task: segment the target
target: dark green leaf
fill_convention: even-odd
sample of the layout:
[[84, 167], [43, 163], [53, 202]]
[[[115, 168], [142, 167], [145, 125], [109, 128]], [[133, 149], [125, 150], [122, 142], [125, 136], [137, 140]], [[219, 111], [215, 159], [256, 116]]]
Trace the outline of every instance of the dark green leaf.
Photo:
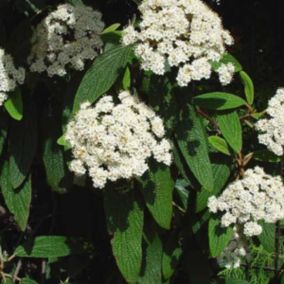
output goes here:
[[199, 95], [194, 97], [193, 99], [193, 103], [198, 106], [206, 109], [219, 110], [225, 110], [237, 108], [241, 106], [246, 105], [246, 101], [239, 97], [235, 95], [229, 93], [219, 92], [211, 92], [213, 93], [208, 93]]
[[244, 85], [245, 93], [248, 104], [252, 105], [254, 101], [254, 85], [252, 80], [248, 74], [244, 71], [242, 71], [239, 73], [243, 84]]
[[39, 283], [34, 280], [28, 277], [24, 277], [26, 278], [22, 278], [21, 283], [22, 284], [36, 284]]
[[16, 222], [23, 232], [26, 228], [29, 216], [31, 200], [32, 196], [32, 189], [30, 176], [18, 189], [13, 189], [9, 179], [9, 167], [8, 162], [5, 162], [2, 168], [0, 179], [0, 184], [3, 196], [6, 204], [9, 210], [14, 216]]
[[239, 117], [236, 111], [232, 111], [230, 112], [223, 112], [218, 114], [216, 118], [220, 129], [222, 134], [228, 143], [235, 152], [238, 153], [242, 150], [242, 128]]
[[144, 266], [142, 267], [142, 271], [137, 283], [142, 284], [161, 283], [162, 279], [161, 271], [162, 263], [162, 243], [157, 233], [158, 232], [151, 232], [151, 235], [147, 234], [147, 240], [145, 241], [146, 245], [145, 253]]
[[11, 155], [9, 161], [10, 182], [14, 188], [18, 188], [26, 178], [29, 172], [36, 152], [37, 142], [37, 135], [36, 122], [31, 109], [25, 113], [24, 119], [20, 122], [13, 121], [11, 129], [10, 142], [10, 151]]
[[226, 282], [226, 284], [250, 284], [248, 281], [239, 279], [227, 279]]
[[210, 252], [212, 257], [218, 257], [224, 250], [233, 236], [233, 229], [231, 228], [222, 228], [221, 225], [219, 218], [213, 217], [209, 219], [208, 228], [209, 244]]
[[117, 264], [123, 276], [128, 282], [133, 283], [137, 281], [140, 272], [142, 261], [142, 239], [144, 216], [143, 209], [137, 200], [137, 196], [132, 188], [129, 192], [122, 193], [113, 188], [107, 188], [105, 191], [105, 210], [109, 231], [114, 235], [111, 242], [113, 254]]
[[81, 103], [87, 101], [94, 103], [101, 96], [107, 92], [112, 86], [115, 82], [119, 74], [122, 70], [132, 58], [132, 46], [115, 46], [110, 49], [100, 56], [96, 60], [92, 66], [87, 72], [84, 77], [77, 91], [74, 102], [73, 109], [73, 113], [78, 111]]
[[277, 163], [281, 162], [281, 157], [276, 156], [275, 154], [267, 150], [258, 150], [260, 151], [255, 151], [253, 155], [253, 158], [258, 161], [268, 162], [273, 163]]
[[263, 222], [261, 225], [263, 230], [261, 234], [261, 235], [258, 236], [258, 238], [260, 241], [260, 242], [264, 248], [266, 250], [269, 252], [274, 253], [275, 249], [275, 238], [276, 228], [275, 224], [271, 224], [265, 223]]
[[190, 184], [186, 181], [188, 180], [182, 179], [177, 179], [175, 185], [175, 189], [179, 199], [181, 206], [182, 207], [184, 211], [186, 211], [188, 206], [189, 190], [185, 187], [188, 187]]
[[159, 165], [155, 165], [151, 166], [150, 170], [143, 176], [142, 181], [143, 186], [141, 189], [145, 201], [148, 208], [156, 222], [163, 228], [168, 229], [170, 228], [173, 210], [172, 207], [172, 199], [174, 184], [169, 168]]
[[192, 106], [188, 105], [186, 110], [183, 114], [176, 136], [179, 148], [187, 164], [192, 172], [199, 182], [205, 189], [209, 191], [213, 190], [213, 183], [214, 185], [211, 163], [209, 157], [207, 138], [205, 131], [204, 126], [201, 120], [197, 115], [195, 110]]
[[220, 163], [222, 164], [214, 164], [212, 165], [213, 169], [214, 185], [214, 190], [211, 192], [205, 191], [207, 190], [202, 190], [197, 193], [196, 202], [196, 212], [199, 212], [203, 210], [207, 207], [208, 198], [213, 195], [218, 195], [218, 193], [222, 190], [226, 183], [230, 175], [230, 170], [229, 166], [225, 163]]
[[18, 246], [14, 252], [18, 257], [41, 258], [51, 258], [62, 257], [67, 256], [71, 254], [71, 249], [67, 238], [63, 236], [39, 236], [34, 239], [32, 243], [28, 242], [24, 245]]
[[18, 87], [14, 92], [10, 94], [8, 99], [4, 104], [4, 106], [7, 111], [12, 118], [19, 121], [20, 120], [23, 118], [23, 104], [21, 91]]
[[230, 151], [227, 143], [224, 139], [218, 136], [210, 136], [208, 139], [210, 144], [217, 150], [222, 153], [226, 155], [230, 155]]

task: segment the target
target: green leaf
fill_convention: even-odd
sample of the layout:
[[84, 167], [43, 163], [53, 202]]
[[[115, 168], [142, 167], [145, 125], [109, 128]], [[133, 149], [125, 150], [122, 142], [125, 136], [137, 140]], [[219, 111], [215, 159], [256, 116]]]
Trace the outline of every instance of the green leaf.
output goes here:
[[36, 120], [33, 114], [32, 109], [26, 112], [24, 119], [20, 122], [13, 121], [10, 133], [10, 151], [11, 155], [9, 161], [10, 182], [14, 188], [18, 188], [23, 182], [26, 178], [29, 172], [36, 152], [37, 142], [37, 137]]
[[207, 207], [208, 198], [213, 195], [218, 195], [221, 190], [222, 190], [227, 182], [227, 181], [230, 176], [230, 169], [228, 165], [224, 162], [219, 164], [214, 164], [212, 165], [213, 169], [214, 185], [214, 190], [211, 192], [205, 191], [207, 190], [202, 190], [197, 193], [196, 202], [196, 211], [197, 213], [202, 211], [203, 210]]
[[39, 283], [34, 280], [28, 277], [24, 277], [26, 278], [22, 278], [21, 283], [22, 284], [36, 284]]
[[275, 154], [267, 150], [259, 150], [254, 152], [253, 157], [255, 160], [264, 162], [277, 163], [281, 162], [281, 157], [276, 156]]
[[115, 46], [105, 52], [105, 53], [98, 57], [94, 63], [84, 76], [82, 80], [75, 96], [73, 108], [73, 113], [78, 111], [81, 103], [87, 101], [94, 103], [101, 96], [107, 92], [112, 86], [115, 82], [118, 76], [121, 71], [127, 64], [132, 58], [133, 51], [131, 46]]
[[71, 145], [66, 141], [64, 135], [63, 135], [59, 137], [56, 142], [57, 142], [57, 144], [64, 147], [64, 151], [66, 151], [70, 149], [71, 149]]
[[185, 187], [188, 187], [190, 185], [187, 180], [183, 179], [177, 179], [175, 185], [175, 190], [177, 194], [179, 202], [184, 211], [186, 211], [188, 206], [189, 192], [189, 190]]
[[270, 224], [262, 222], [261, 226], [262, 226], [263, 231], [262, 231], [261, 235], [258, 236], [258, 238], [260, 242], [266, 251], [273, 253], [274, 253], [275, 249], [275, 238], [276, 228], [275, 224]]
[[14, 92], [9, 95], [9, 97], [7, 101], [5, 101], [4, 106], [6, 110], [12, 118], [19, 121], [22, 120], [23, 116], [23, 104], [21, 91], [18, 87]]
[[208, 139], [209, 143], [217, 150], [222, 153], [230, 156], [230, 151], [227, 142], [222, 138], [218, 136], [210, 136]]
[[1, 156], [3, 151], [7, 135], [7, 133], [6, 129], [1, 129], [0, 127], [0, 156]]
[[242, 71], [239, 73], [243, 84], [245, 89], [245, 93], [248, 104], [252, 105], [254, 101], [254, 85], [252, 80], [248, 74], [244, 71]]
[[213, 92], [211, 93], [207, 93], [196, 96], [193, 99], [193, 103], [198, 106], [206, 109], [217, 110], [225, 110], [237, 108], [241, 106], [246, 105], [246, 101], [239, 97], [235, 95], [229, 93], [219, 92]]
[[120, 23], [115, 23], [111, 25], [104, 30], [101, 34], [105, 34], [113, 32], [117, 30], [121, 25]]
[[248, 281], [239, 279], [227, 279], [226, 282], [226, 284], [250, 284]]
[[161, 283], [162, 281], [162, 275], [161, 271], [162, 263], [162, 249], [163, 251], [162, 243], [157, 233], [158, 232], [151, 232], [151, 235], [147, 234], [146, 248], [144, 251], [145, 253], [142, 270], [141, 274], [138, 280], [138, 283], [141, 284]]
[[131, 75], [129, 67], [128, 67], [125, 69], [125, 73], [124, 74], [122, 83], [124, 91], [125, 90], [129, 90], [131, 86]]
[[222, 134], [228, 143], [235, 152], [238, 153], [241, 151], [242, 147], [242, 128], [239, 117], [236, 111], [233, 111], [229, 112], [223, 112], [218, 114], [216, 118], [220, 129]]
[[22, 231], [25, 231], [28, 221], [29, 216], [32, 193], [31, 178], [29, 177], [18, 189], [13, 189], [9, 179], [9, 165], [7, 161], [3, 164], [0, 180], [0, 185], [5, 202], [9, 210], [14, 216], [16, 222]]
[[229, 53], [225, 53], [221, 60], [216, 62], [212, 62], [212, 67], [215, 72], [219, 67], [220, 67], [222, 63], [225, 64], [232, 63], [234, 65], [236, 73], [241, 71], [243, 69], [241, 65], [237, 59], [232, 55]]
[[221, 225], [220, 221], [217, 217], [213, 217], [209, 219], [208, 228], [209, 244], [210, 252], [212, 257], [218, 257], [224, 250], [232, 238], [234, 233], [232, 228], [222, 228]]
[[71, 254], [71, 249], [68, 243], [68, 239], [64, 236], [40, 236], [35, 238], [32, 242], [28, 242], [23, 245], [18, 246], [15, 251], [16, 256], [20, 257], [37, 258], [51, 258], [62, 257], [67, 256]]
[[172, 205], [173, 194], [174, 182], [171, 176], [169, 168], [165, 166], [155, 164], [153, 167], [152, 165], [150, 169], [141, 179], [143, 186], [141, 189], [145, 201], [148, 208], [156, 222], [164, 229], [170, 229], [171, 222], [173, 210]]
[[207, 137], [205, 131], [204, 126], [201, 120], [197, 115], [196, 111], [192, 106], [188, 105], [186, 111], [183, 112], [181, 120], [176, 136], [179, 148], [188, 166], [196, 178], [199, 182], [205, 189], [209, 191], [213, 190], [213, 174], [211, 164], [209, 157], [209, 153], [207, 141]]
[[113, 235], [111, 243], [114, 256], [119, 269], [126, 281], [130, 283], [136, 283], [138, 279], [142, 263], [142, 238], [144, 218], [143, 210], [141, 204], [137, 201], [137, 197], [133, 189], [123, 193], [113, 188], [107, 188], [104, 194], [105, 212], [109, 231]]
[[168, 240], [165, 245], [164, 251], [162, 259], [162, 270], [164, 279], [170, 279], [174, 273], [175, 271], [176, 266], [177, 266], [182, 253], [182, 250], [178, 241], [178, 238], [175, 236], [171, 236]]
[[81, 0], [67, 0], [67, 3], [68, 1], [71, 5], [75, 6], [82, 5], [80, 6], [84, 5], [83, 1]]

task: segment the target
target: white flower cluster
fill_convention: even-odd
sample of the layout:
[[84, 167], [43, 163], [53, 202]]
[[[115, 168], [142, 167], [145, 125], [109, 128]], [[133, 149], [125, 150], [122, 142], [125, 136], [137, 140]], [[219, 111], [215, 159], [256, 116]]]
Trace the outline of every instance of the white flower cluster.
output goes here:
[[[124, 45], [135, 44], [135, 55], [141, 59], [142, 70], [151, 70], [154, 74], [163, 75], [171, 67], [178, 67], [177, 81], [180, 86], [186, 86], [192, 81], [197, 81], [203, 79], [209, 79], [212, 72], [212, 68], [211, 61], [220, 61], [226, 50], [226, 45], [233, 45], [233, 39], [228, 31], [223, 28], [221, 18], [200, 0], [144, 0], [139, 8], [142, 15], [142, 20], [137, 31], [131, 24], [124, 30], [123, 41]], [[218, 71], [222, 84], [228, 84], [232, 79], [231, 73], [232, 65], [228, 66], [224, 65]]]
[[8, 94], [7, 93], [14, 91], [18, 84], [23, 84], [25, 79], [25, 72], [24, 68], [16, 68], [13, 61], [13, 58], [2, 49], [0, 47], [0, 106], [3, 105], [4, 101], [8, 98]]
[[246, 247], [244, 242], [241, 238], [241, 237], [237, 232], [236, 228], [234, 228], [234, 236], [222, 253], [217, 259], [218, 264], [222, 267], [224, 267], [228, 269], [235, 269], [240, 267], [243, 258], [247, 257]]
[[65, 138], [71, 145], [74, 158], [70, 165], [70, 170], [81, 176], [85, 174], [87, 170], [92, 179], [94, 187], [103, 188], [108, 180], [115, 181], [122, 178], [129, 179], [135, 176], [142, 176], [148, 168], [147, 160], [152, 156], [159, 162], [170, 165], [172, 160], [172, 156], [170, 152], [171, 148], [169, 141], [164, 138], [165, 132], [162, 119], [156, 115], [152, 109], [125, 91], [119, 94], [120, 104], [115, 104], [111, 96], [106, 96], [99, 100], [94, 107], [87, 103], [83, 103], [79, 111], [73, 121], [68, 124]]
[[268, 149], [280, 157], [284, 154], [283, 150], [284, 144], [284, 114], [283, 116], [284, 110], [284, 88], [279, 88], [275, 96], [270, 99], [266, 112], [269, 116], [269, 118], [261, 119], [256, 124], [256, 129], [262, 133], [258, 135], [259, 143], [266, 145]]
[[254, 169], [250, 169], [245, 172], [243, 179], [238, 180], [230, 184], [218, 198], [214, 196], [209, 198], [208, 202], [209, 212], [216, 213], [219, 211], [224, 212], [221, 221], [222, 226], [225, 227], [238, 224], [243, 226], [243, 234], [250, 237], [261, 234], [263, 228], [257, 222], [262, 220], [268, 223], [274, 223], [284, 218], [284, 186], [280, 176], [273, 177], [265, 173], [261, 167], [255, 167]]
[[33, 42], [34, 42], [31, 53], [28, 59], [31, 71], [41, 73], [45, 71], [51, 77], [55, 75], [62, 76], [66, 75], [67, 71], [67, 67], [77, 70], [83, 70], [85, 65], [85, 61], [94, 59], [98, 54], [103, 45], [100, 35], [104, 28], [104, 24], [101, 19], [101, 13], [83, 5], [75, 6], [68, 4], [63, 4], [58, 6], [56, 10], [48, 15], [37, 27], [34, 33]]

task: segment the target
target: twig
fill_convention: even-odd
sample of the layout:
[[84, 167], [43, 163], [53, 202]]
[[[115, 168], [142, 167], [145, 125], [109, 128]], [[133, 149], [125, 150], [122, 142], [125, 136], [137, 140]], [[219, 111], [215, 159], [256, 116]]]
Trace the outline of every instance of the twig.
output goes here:
[[16, 282], [14, 281], [19, 280], [18, 275], [22, 266], [22, 260], [20, 260], [22, 259], [18, 260], [16, 268], [12, 278], [13, 282]]

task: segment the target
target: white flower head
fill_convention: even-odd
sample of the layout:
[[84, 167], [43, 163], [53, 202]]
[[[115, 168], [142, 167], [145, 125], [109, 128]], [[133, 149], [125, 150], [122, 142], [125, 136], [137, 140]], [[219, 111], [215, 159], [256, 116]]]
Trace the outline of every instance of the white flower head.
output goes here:
[[[135, 44], [135, 55], [140, 58], [142, 70], [150, 71], [158, 75], [163, 75], [169, 67], [178, 67], [177, 81], [179, 86], [186, 86], [192, 81], [197, 81], [210, 78], [212, 71], [211, 62], [220, 60], [226, 51], [226, 45], [233, 45], [233, 39], [228, 31], [223, 28], [221, 18], [215, 13], [204, 3], [200, 0], [144, 0], [139, 7], [142, 17], [139, 27], [136, 29], [131, 25], [124, 29], [123, 38], [123, 44], [127, 45], [131, 44]], [[234, 69], [232, 69], [232, 64], [222, 64], [218, 71], [221, 83], [224, 85], [230, 83], [233, 77]]]
[[258, 136], [259, 143], [266, 145], [268, 149], [278, 156], [283, 156], [284, 152], [283, 153], [284, 141], [284, 115], [283, 117], [284, 109], [284, 88], [279, 88], [275, 96], [270, 99], [267, 110], [266, 111], [269, 117], [259, 120], [256, 124], [256, 128], [260, 133]]
[[79, 111], [73, 120], [68, 124], [65, 139], [70, 143], [74, 159], [70, 164], [70, 170], [79, 176], [85, 175], [87, 171], [93, 182], [94, 187], [103, 188], [108, 180], [113, 181], [124, 178], [128, 179], [138, 176], [142, 176], [148, 169], [148, 161], [151, 156], [159, 162], [169, 166], [172, 162], [171, 147], [169, 141], [164, 138], [165, 132], [162, 120], [157, 116], [153, 110], [126, 91], [119, 93], [118, 99], [121, 103], [115, 104], [111, 96], [104, 96], [93, 107], [88, 103], [83, 103]]
[[85, 65], [85, 61], [94, 59], [98, 54], [103, 45], [100, 35], [104, 28], [104, 24], [101, 19], [101, 13], [89, 7], [81, 5], [75, 6], [68, 4], [63, 4], [58, 6], [56, 10], [50, 13], [36, 28], [33, 37], [33, 45], [31, 53], [28, 59], [31, 71], [41, 73], [46, 71], [49, 77], [58, 76], [64, 76], [68, 73], [68, 68], [78, 70], [83, 70]]
[[14, 64], [13, 58], [2, 49], [0, 47], [0, 106], [3, 105], [4, 101], [8, 98], [8, 93], [14, 91], [17, 86], [23, 84], [25, 79], [25, 72], [24, 68], [20, 67], [21, 68], [16, 68]]
[[214, 196], [210, 197], [208, 201], [208, 207], [210, 212], [215, 213], [220, 212], [222, 213], [221, 224], [224, 228], [233, 225], [237, 225], [243, 228], [243, 234], [250, 237], [253, 236], [260, 235], [262, 231], [262, 226], [257, 222], [262, 221], [269, 223], [274, 223], [284, 218], [284, 186], [280, 176], [274, 177], [265, 173], [262, 168], [258, 167], [246, 171], [243, 178], [230, 184], [218, 198]]

